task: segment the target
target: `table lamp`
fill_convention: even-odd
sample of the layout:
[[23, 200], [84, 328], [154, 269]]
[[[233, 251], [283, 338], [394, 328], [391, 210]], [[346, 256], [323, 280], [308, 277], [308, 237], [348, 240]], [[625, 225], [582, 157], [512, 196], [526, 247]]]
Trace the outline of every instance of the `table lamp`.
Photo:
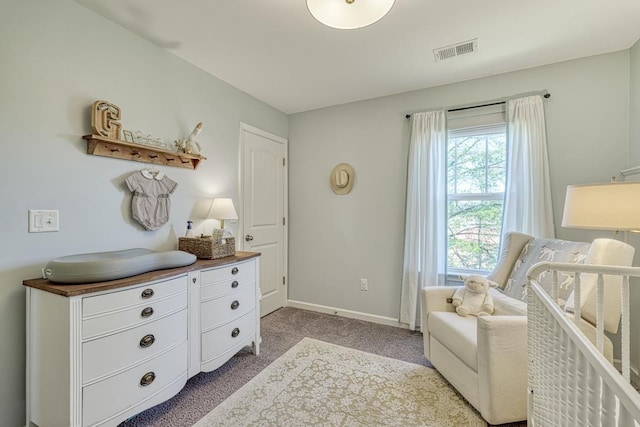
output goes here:
[[209, 219], [216, 219], [220, 221], [220, 229], [224, 230], [224, 221], [227, 219], [238, 219], [238, 216], [231, 198], [215, 198], [211, 206], [208, 216]]

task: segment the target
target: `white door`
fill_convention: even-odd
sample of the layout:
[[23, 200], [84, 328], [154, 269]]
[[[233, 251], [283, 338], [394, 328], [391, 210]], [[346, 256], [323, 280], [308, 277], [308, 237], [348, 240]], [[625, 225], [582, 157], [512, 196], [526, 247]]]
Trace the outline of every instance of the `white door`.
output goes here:
[[286, 305], [287, 293], [286, 267], [287, 263], [287, 228], [286, 223], [287, 201], [287, 168], [286, 164], [287, 140], [248, 125], [241, 123], [241, 138], [242, 234], [243, 250], [260, 252], [260, 287], [262, 295], [261, 316], [268, 314]]

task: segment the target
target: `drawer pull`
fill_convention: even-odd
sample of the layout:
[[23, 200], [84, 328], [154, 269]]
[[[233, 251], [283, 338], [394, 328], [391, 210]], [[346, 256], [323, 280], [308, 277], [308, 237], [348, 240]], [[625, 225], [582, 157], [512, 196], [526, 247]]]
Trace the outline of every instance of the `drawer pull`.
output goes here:
[[154, 290], [150, 288], [149, 288], [142, 291], [141, 296], [143, 299], [147, 299], [153, 296], [154, 294]]
[[154, 381], [156, 376], [154, 372], [148, 372], [142, 377], [140, 381], [140, 385], [144, 387], [150, 385]]
[[197, 279], [198, 278], [194, 277], [193, 276], [192, 281], [195, 285], [197, 281]]
[[236, 310], [239, 306], [239, 302], [236, 300], [234, 300], [231, 304], [231, 306], [230, 306], [232, 310]]
[[237, 267], [234, 267], [231, 272], [234, 275], [238, 274], [239, 270]]
[[231, 336], [234, 338], [238, 336], [240, 332], [239, 328], [234, 328], [231, 334]]
[[144, 318], [150, 317], [154, 312], [153, 308], [151, 307], [145, 307], [141, 312], [141, 316]]
[[147, 334], [149, 335], [145, 335], [140, 341], [140, 347], [145, 348], [149, 347], [155, 342], [155, 338], [153, 334]]
[[231, 287], [235, 289], [236, 288], [239, 286], [239, 282], [237, 281], [233, 281], [231, 285]]

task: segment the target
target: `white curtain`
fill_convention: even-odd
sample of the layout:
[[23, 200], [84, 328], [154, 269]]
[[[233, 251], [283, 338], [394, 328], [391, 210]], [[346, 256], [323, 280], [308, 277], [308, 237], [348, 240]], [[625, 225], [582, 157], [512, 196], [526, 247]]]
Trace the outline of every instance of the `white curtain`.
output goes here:
[[400, 322], [408, 324], [411, 330], [415, 330], [420, 301], [419, 299], [420, 289], [429, 285], [438, 285], [439, 278], [445, 271], [445, 253], [440, 249], [445, 247], [446, 203], [446, 111], [432, 111], [413, 114], [408, 170], [404, 260], [400, 318]]
[[507, 101], [508, 132], [507, 137], [508, 151], [504, 214], [502, 232], [516, 231], [533, 235], [537, 237], [544, 237], [551, 238], [555, 237], [550, 186], [546, 131], [543, 101], [540, 96], [531, 96]]

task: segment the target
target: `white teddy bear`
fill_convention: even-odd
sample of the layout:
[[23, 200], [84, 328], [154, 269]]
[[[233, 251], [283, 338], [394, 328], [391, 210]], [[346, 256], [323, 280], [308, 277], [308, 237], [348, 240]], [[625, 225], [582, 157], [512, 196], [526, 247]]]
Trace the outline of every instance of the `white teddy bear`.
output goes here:
[[494, 312], [494, 302], [489, 290], [490, 287], [498, 287], [497, 283], [491, 281], [480, 275], [469, 275], [467, 276], [460, 276], [464, 282], [465, 286], [456, 290], [452, 299], [452, 302], [456, 309], [457, 314], [464, 317], [471, 315], [474, 316], [488, 316]]

